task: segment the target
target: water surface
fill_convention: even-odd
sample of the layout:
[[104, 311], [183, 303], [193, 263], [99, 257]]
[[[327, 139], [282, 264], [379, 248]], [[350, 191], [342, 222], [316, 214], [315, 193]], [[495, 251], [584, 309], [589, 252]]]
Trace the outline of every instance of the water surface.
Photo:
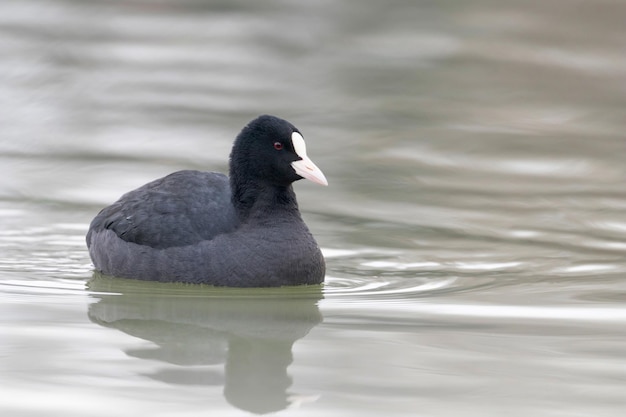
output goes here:
[[[0, 4], [0, 306], [0, 412], [6, 416], [69, 415], [239, 416], [252, 414], [374, 416], [622, 416], [626, 410], [626, 306], [626, 143], [623, 112], [626, 107], [625, 6], [620, 2], [385, 2], [246, 2], [6, 0]], [[295, 184], [303, 216], [321, 245], [329, 265], [325, 285], [318, 287], [244, 290], [138, 282], [95, 275], [83, 240], [89, 223], [98, 210], [132, 188], [178, 169], [226, 170], [231, 141], [245, 123], [262, 112], [288, 118], [303, 131], [311, 158], [323, 169], [331, 185], [326, 188], [303, 182]]]

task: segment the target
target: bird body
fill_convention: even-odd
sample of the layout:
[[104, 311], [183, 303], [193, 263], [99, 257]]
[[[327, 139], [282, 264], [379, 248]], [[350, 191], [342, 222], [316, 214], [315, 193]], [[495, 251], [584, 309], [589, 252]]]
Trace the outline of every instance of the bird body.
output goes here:
[[304, 177], [326, 186], [326, 178], [307, 156], [301, 133], [288, 122], [273, 116], [261, 116], [248, 124], [237, 137], [230, 158], [230, 178], [215, 172], [180, 171], [156, 180], [125, 194], [116, 202], [100, 211], [91, 223], [86, 239], [90, 255], [97, 270], [109, 275], [152, 281], [198, 283], [221, 286], [254, 287], [318, 284], [324, 280], [325, 262], [318, 245], [301, 217], [292, 183]]

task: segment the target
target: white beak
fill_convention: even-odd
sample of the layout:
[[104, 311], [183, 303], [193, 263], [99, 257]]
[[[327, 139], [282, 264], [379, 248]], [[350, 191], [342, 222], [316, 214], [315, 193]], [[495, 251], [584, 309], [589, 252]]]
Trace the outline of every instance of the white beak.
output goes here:
[[301, 160], [295, 161], [291, 163], [292, 166], [297, 174], [302, 177], [309, 180], [321, 185], [327, 186], [328, 183], [322, 171], [307, 157]]
[[293, 132], [292, 137], [292, 143], [295, 151], [302, 159], [291, 163], [291, 165], [298, 175], [315, 183], [326, 186], [329, 185], [323, 173], [311, 160], [306, 154], [306, 149], [303, 137], [297, 132]]

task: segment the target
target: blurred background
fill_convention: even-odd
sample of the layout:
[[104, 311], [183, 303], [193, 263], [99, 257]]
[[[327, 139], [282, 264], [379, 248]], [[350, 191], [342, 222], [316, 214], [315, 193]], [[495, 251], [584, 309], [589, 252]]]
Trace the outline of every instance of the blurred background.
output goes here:
[[[619, 416], [624, 415], [626, 294], [626, 3], [617, 0], [491, 1], [355, 1], [49, 0], [3, 0], [0, 4], [0, 376], [6, 389], [0, 407], [5, 415], [109, 415], [110, 411], [159, 415], [242, 415], [272, 412], [287, 415], [406, 415]], [[248, 121], [264, 112], [288, 119], [304, 133], [309, 154], [328, 177], [329, 188], [299, 181], [295, 186], [303, 216], [325, 253], [328, 269], [324, 288], [266, 292], [154, 285], [94, 276], [83, 237], [94, 214], [127, 191], [180, 168], [225, 171], [233, 138]]]

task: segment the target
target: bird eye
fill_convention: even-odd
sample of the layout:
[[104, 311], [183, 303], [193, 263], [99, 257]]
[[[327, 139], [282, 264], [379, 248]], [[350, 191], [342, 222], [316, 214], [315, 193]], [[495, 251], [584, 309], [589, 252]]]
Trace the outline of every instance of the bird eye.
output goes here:
[[283, 148], [283, 144], [280, 142], [275, 142], [274, 144], [274, 148], [277, 150], [282, 150]]

